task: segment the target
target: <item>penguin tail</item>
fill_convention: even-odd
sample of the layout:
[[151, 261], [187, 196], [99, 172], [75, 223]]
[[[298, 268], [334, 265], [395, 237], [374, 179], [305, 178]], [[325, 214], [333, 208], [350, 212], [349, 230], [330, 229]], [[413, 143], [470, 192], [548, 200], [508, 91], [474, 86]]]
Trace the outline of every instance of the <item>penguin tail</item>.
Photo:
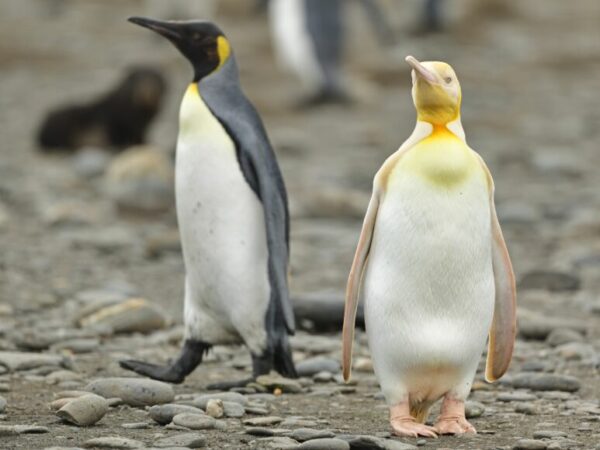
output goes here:
[[419, 423], [425, 423], [429, 414], [432, 403], [428, 402], [418, 402], [412, 403], [411, 401], [410, 408], [410, 413], [415, 419]]
[[282, 332], [276, 341], [274, 350], [273, 361], [274, 369], [283, 376], [287, 378], [299, 378], [292, 358], [292, 352], [287, 333]]

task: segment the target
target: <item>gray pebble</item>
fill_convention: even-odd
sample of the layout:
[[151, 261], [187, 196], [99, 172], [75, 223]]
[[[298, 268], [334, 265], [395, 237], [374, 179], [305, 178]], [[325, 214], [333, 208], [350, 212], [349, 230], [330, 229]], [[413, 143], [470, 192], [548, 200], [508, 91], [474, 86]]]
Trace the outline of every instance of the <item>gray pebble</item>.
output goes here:
[[14, 427], [15, 426], [1, 425], [0, 426], [0, 437], [3, 437], [14, 436], [18, 434]]
[[580, 389], [581, 385], [580, 381], [576, 378], [571, 376], [554, 374], [526, 373], [520, 373], [512, 378], [512, 385], [516, 388], [521, 388], [530, 389], [536, 391], [556, 391], [575, 392]]
[[198, 408], [192, 406], [176, 404], [164, 404], [162, 405], [156, 405], [151, 407], [148, 412], [150, 417], [156, 422], [163, 425], [170, 423], [172, 421], [173, 417], [179, 414], [186, 413], [201, 414], [204, 412]]
[[270, 412], [267, 408], [255, 406], [246, 406], [245, 409], [247, 414], [262, 415], [266, 415]]
[[582, 334], [577, 331], [571, 329], [565, 328], [558, 328], [551, 331], [551, 332], [546, 339], [546, 343], [554, 347], [564, 344], [574, 342], [583, 342], [584, 338]]
[[169, 384], [154, 380], [138, 378], [107, 378], [94, 381], [86, 386], [85, 390], [92, 392], [105, 398], [121, 398], [125, 404], [132, 406], [147, 406], [168, 403], [174, 399], [174, 393], [173, 388]]
[[299, 376], [304, 377], [310, 377], [320, 372], [325, 371], [331, 373], [336, 373], [340, 371], [340, 364], [338, 360], [321, 356], [314, 357], [304, 360], [296, 364], [296, 369]]
[[343, 440], [335, 438], [324, 438], [322, 439], [315, 439], [307, 441], [303, 443], [296, 448], [299, 450], [350, 450], [350, 446], [349, 443]]
[[56, 414], [63, 420], [78, 426], [89, 426], [94, 424], [101, 420], [108, 411], [109, 408], [108, 403], [103, 397], [93, 394], [88, 394], [71, 400], [59, 409]]
[[298, 448], [298, 442], [288, 437], [278, 437], [271, 437], [260, 439], [259, 440], [261, 444], [261, 448], [265, 448], [277, 450], [293, 450]]
[[261, 417], [245, 419], [242, 423], [245, 425], [257, 427], [277, 425], [277, 424], [281, 423], [284, 419], [280, 417], [276, 416], [268, 416], [264, 417]]
[[14, 425], [13, 427], [17, 434], [42, 434], [49, 433], [50, 431], [48, 427], [36, 425]]
[[224, 416], [231, 418], [239, 418], [245, 416], [245, 410], [244, 406], [240, 405], [239, 403], [224, 401], [223, 404]]
[[144, 443], [139, 441], [121, 437], [115, 436], [117, 437], [104, 437], [94, 438], [89, 440], [84, 443], [84, 447], [89, 448], [114, 449], [136, 449], [145, 447]]
[[539, 413], [539, 408], [535, 405], [529, 402], [520, 402], [516, 404], [515, 409], [514, 407], [515, 412], [527, 415], [538, 415]]
[[7, 403], [5, 399], [1, 396], [0, 397], [0, 414], [3, 413], [4, 413]]
[[131, 423], [124, 423], [120, 426], [125, 429], [146, 429], [150, 428], [151, 423], [147, 422], [135, 422]]
[[329, 430], [320, 430], [309, 428], [299, 428], [294, 430], [293, 430], [290, 436], [294, 439], [298, 441], [302, 442], [314, 439], [323, 438], [330, 438], [335, 437], [335, 433], [334, 433]]
[[543, 441], [539, 440], [529, 439], [521, 439], [511, 448], [514, 450], [545, 450], [547, 447], [547, 443]]
[[526, 392], [519, 391], [510, 392], [500, 393], [497, 398], [498, 401], [507, 402], [535, 401], [538, 398], [534, 395]]
[[561, 432], [563, 431], [553, 430], [538, 430], [540, 431], [535, 431], [533, 434], [534, 439], [551, 439], [563, 437], [568, 437], [567, 433]]
[[212, 399], [219, 399], [223, 401], [239, 403], [239, 404], [245, 406], [249, 400], [243, 395], [238, 393], [232, 392], [220, 392], [222, 393], [206, 394], [198, 396], [193, 399], [193, 405], [204, 410], [205, 410], [209, 400]]
[[199, 430], [214, 429], [216, 425], [216, 420], [208, 415], [202, 414], [181, 413], [173, 417], [172, 423], [175, 425], [195, 430]]
[[465, 414], [467, 419], [480, 417], [485, 411], [485, 406], [481, 403], [473, 401], [467, 401], [465, 404]]
[[15, 371], [28, 370], [44, 366], [59, 367], [67, 368], [71, 365], [68, 359], [62, 356], [56, 355], [25, 352], [0, 351], [0, 366], [5, 366], [8, 370], [13, 372]]
[[417, 448], [415, 445], [407, 444], [397, 440], [386, 439], [377, 436], [363, 435], [339, 435], [338, 438], [349, 442], [351, 449], [366, 450], [413, 450]]
[[333, 380], [333, 375], [331, 372], [325, 371], [321, 371], [313, 376], [312, 379], [316, 382], [320, 383], [324, 383], [329, 382]]
[[300, 418], [290, 417], [281, 422], [280, 426], [288, 428], [303, 427], [308, 427], [308, 428], [317, 426], [319, 424], [314, 420]]
[[205, 446], [206, 442], [204, 436], [198, 433], [185, 433], [158, 439], [153, 443], [154, 447], [159, 448], [179, 447], [190, 448], [200, 448]]
[[543, 289], [556, 292], [567, 291], [577, 291], [580, 287], [581, 281], [577, 276], [568, 273], [548, 270], [537, 270], [526, 273], [519, 282], [519, 287], [522, 289]]
[[272, 391], [278, 388], [285, 393], [298, 393], [302, 391], [302, 386], [298, 381], [282, 377], [278, 375], [270, 375], [262, 375], [256, 378], [256, 383], [263, 386]]
[[99, 148], [91, 147], [85, 147], [76, 153], [72, 158], [72, 162], [75, 172], [83, 178], [95, 177], [102, 174], [106, 169], [110, 160], [110, 155], [105, 151]]
[[272, 428], [260, 427], [249, 427], [245, 429], [245, 433], [250, 435], [257, 436], [274, 436], [275, 434], [274, 430]]

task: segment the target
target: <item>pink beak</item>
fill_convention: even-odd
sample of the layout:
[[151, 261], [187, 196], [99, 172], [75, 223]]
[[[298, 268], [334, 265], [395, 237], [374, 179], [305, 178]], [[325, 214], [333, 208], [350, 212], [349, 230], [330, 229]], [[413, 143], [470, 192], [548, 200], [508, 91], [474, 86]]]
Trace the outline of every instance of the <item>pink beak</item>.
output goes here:
[[415, 71], [417, 74], [430, 83], [437, 83], [437, 79], [433, 73], [422, 65], [417, 59], [412, 56], [406, 56], [405, 60]]

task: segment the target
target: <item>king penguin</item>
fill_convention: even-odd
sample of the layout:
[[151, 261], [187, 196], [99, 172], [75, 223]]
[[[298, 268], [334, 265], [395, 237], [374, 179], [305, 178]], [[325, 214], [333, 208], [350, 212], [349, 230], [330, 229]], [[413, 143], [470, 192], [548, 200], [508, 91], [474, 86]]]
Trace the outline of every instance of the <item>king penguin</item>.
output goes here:
[[[373, 192], [366, 214], [347, 284], [343, 332], [343, 373], [346, 381], [350, 374], [355, 315], [360, 293], [365, 301], [365, 322], [374, 369], [390, 411], [390, 422], [395, 433], [401, 436], [434, 436], [441, 434], [475, 433], [474, 427], [466, 420], [464, 403], [469, 393], [488, 334], [489, 337], [485, 378], [492, 383], [507, 371], [511, 359], [516, 329], [516, 293], [513, 269], [494, 207], [494, 184], [489, 171], [481, 157], [467, 145], [460, 118], [461, 88], [453, 68], [444, 62], [420, 62], [410, 56], [405, 59], [412, 68], [412, 94], [417, 113], [417, 124], [411, 136], [384, 163], [374, 178]], [[441, 413], [433, 427], [424, 424], [431, 405], [443, 396]]]
[[274, 369], [286, 377], [297, 377], [287, 336], [294, 333], [294, 316], [287, 285], [289, 241], [289, 217], [286, 192], [280, 169], [259, 115], [241, 90], [236, 63], [229, 41], [215, 24], [202, 21], [160, 21], [132, 16], [130, 22], [150, 29], [167, 38], [193, 65], [194, 77], [181, 102], [176, 155], [176, 206], [186, 272], [184, 310], [185, 340], [181, 353], [170, 365], [164, 366], [129, 360], [121, 361], [122, 367], [158, 380], [179, 383], [201, 363], [204, 354], [214, 345], [245, 344], [252, 357], [253, 377], [242, 381], [219, 383], [208, 387], [222, 389], [244, 385], [251, 380]]

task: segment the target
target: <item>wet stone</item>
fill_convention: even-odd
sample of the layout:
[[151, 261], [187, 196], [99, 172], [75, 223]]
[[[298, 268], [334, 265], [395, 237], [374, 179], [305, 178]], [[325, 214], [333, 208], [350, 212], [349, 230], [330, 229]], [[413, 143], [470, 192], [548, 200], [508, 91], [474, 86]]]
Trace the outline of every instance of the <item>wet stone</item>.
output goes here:
[[335, 433], [329, 430], [320, 430], [309, 428], [300, 428], [293, 430], [290, 436], [294, 439], [298, 441], [302, 442], [314, 439], [323, 438], [330, 438], [335, 437]]
[[171, 422], [174, 416], [184, 413], [201, 414], [204, 412], [198, 408], [192, 406], [175, 404], [164, 404], [162, 405], [156, 405], [151, 407], [148, 412], [149, 416], [157, 423], [165, 425]]
[[136, 440], [115, 436], [117, 437], [102, 437], [91, 439], [85, 442], [83, 447], [89, 448], [112, 449], [134, 449], [143, 448], [146, 446], [141, 442]]
[[564, 375], [532, 373], [520, 373], [512, 378], [512, 385], [516, 388], [530, 389], [536, 391], [556, 391], [575, 392], [579, 390], [581, 386], [580, 381], [575, 377]]
[[133, 406], [148, 406], [169, 403], [174, 399], [174, 393], [173, 389], [169, 384], [154, 380], [137, 378], [106, 378], [93, 381], [84, 388], [86, 390], [106, 398], [113, 398], [117, 397], [123, 400], [124, 403]]
[[159, 439], [153, 442], [153, 446], [157, 448], [181, 447], [188, 448], [201, 448], [205, 446], [206, 442], [204, 436], [198, 433], [183, 433]]
[[216, 426], [216, 420], [213, 418], [204, 414], [199, 414], [183, 413], [177, 415], [173, 417], [172, 423], [175, 425], [187, 428], [194, 430], [199, 430], [214, 429]]

